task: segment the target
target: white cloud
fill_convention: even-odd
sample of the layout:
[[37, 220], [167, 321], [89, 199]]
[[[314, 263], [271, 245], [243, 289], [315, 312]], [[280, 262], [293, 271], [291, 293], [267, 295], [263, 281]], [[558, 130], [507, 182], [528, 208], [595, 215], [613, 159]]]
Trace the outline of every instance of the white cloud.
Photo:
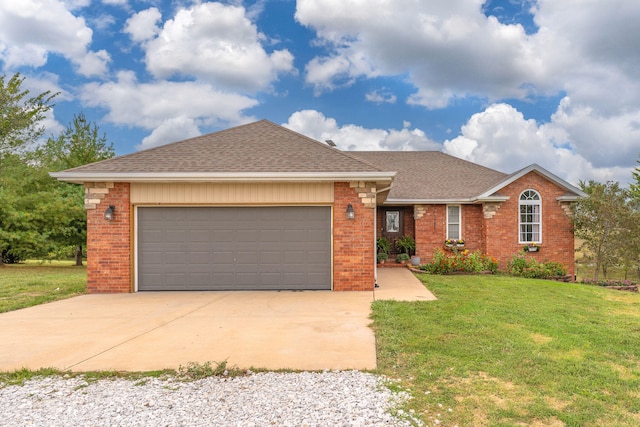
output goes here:
[[391, 104], [395, 104], [398, 98], [393, 94], [386, 90], [375, 90], [370, 92], [365, 95], [365, 99], [370, 102], [378, 104], [387, 103]]
[[124, 31], [130, 35], [131, 39], [135, 42], [143, 42], [151, 39], [157, 35], [160, 30], [157, 25], [162, 16], [160, 12], [157, 8], [153, 7], [139, 12], [130, 17], [126, 22]]
[[185, 125], [190, 119], [196, 126], [229, 125], [237, 125], [253, 119], [242, 114], [244, 110], [257, 105], [257, 100], [237, 94], [222, 92], [205, 83], [197, 82], [173, 82], [163, 81], [148, 83], [139, 83], [132, 72], [119, 72], [117, 81], [101, 83], [90, 83], [83, 86], [80, 97], [85, 106], [103, 108], [108, 111], [105, 120], [118, 125], [138, 127], [149, 130], [155, 130], [159, 128], [146, 144], [154, 144], [163, 135], [171, 135], [171, 127], [179, 129], [192, 129]]
[[557, 133], [563, 132], [566, 136], [567, 143], [571, 144], [577, 153], [591, 160], [595, 167], [609, 168], [618, 165], [633, 166], [640, 153], [640, 110], [631, 110], [612, 115], [604, 114], [596, 108], [582, 104], [576, 104], [567, 96], [561, 102], [558, 109], [552, 117], [552, 121], [549, 127], [554, 128]]
[[92, 31], [86, 24], [83, 18], [74, 16], [65, 8], [65, 4], [56, 0], [21, 0], [20, 2], [8, 1], [0, 3], [0, 60], [4, 62], [5, 69], [11, 69], [23, 66], [41, 67], [45, 64], [49, 53], [57, 53], [67, 58], [77, 66], [79, 72], [85, 76], [102, 75], [107, 71], [107, 64], [110, 58], [106, 51], [92, 52], [87, 49], [92, 39]]
[[255, 25], [246, 17], [245, 8], [217, 3], [201, 3], [185, 9], [179, 9], [173, 18], [166, 21], [156, 37], [149, 40], [149, 36], [154, 30], [151, 26], [156, 15], [149, 11], [147, 15], [131, 18], [144, 22], [143, 30], [135, 32], [129, 24], [126, 29], [136, 41], [146, 40], [142, 45], [146, 52], [146, 62], [148, 70], [157, 78], [168, 78], [174, 76], [188, 76], [213, 83], [220, 87], [226, 87], [246, 92], [251, 92], [268, 87], [281, 73], [293, 72], [293, 57], [288, 50], [276, 50], [269, 55], [260, 44], [264, 36], [259, 33]]
[[503, 24], [496, 17], [483, 15], [483, 0], [432, 0], [425, 2], [410, 0], [383, 1], [337, 0], [298, 0], [295, 17], [300, 23], [315, 30], [318, 37], [317, 45], [326, 48], [326, 54], [315, 57], [306, 66], [306, 80], [319, 92], [350, 84], [358, 78], [369, 78], [377, 76], [407, 76], [407, 80], [417, 88], [417, 93], [410, 97], [409, 102], [431, 108], [445, 108], [453, 98], [473, 96], [495, 100], [555, 94], [565, 90], [578, 102], [607, 100], [610, 106], [640, 102], [640, 86], [636, 73], [640, 66], [640, 53], [636, 42], [640, 37], [640, 2], [624, 0], [585, 3], [581, 0], [552, 1], [539, 0], [532, 11], [540, 31], [529, 36], [521, 25]]
[[339, 149], [364, 151], [368, 150], [439, 150], [441, 146], [428, 138], [423, 131], [416, 129], [410, 130], [408, 122], [403, 123], [403, 128], [399, 130], [395, 129], [386, 130], [382, 129], [369, 129], [351, 124], [339, 126], [335, 119], [326, 117], [320, 112], [313, 110], [303, 110], [292, 114], [283, 126], [320, 141], [333, 140]]
[[350, 82], [359, 77], [371, 78], [380, 75], [408, 75], [410, 80], [420, 91], [411, 102], [434, 108], [445, 106], [453, 95], [477, 95], [494, 97], [524, 97], [530, 90], [523, 86], [530, 72], [531, 60], [536, 58], [527, 46], [527, 36], [521, 25], [503, 25], [494, 18], [483, 15], [480, 7], [483, 1], [453, 0], [434, 0], [427, 2], [408, 0], [387, 1], [300, 0], [297, 4], [296, 18], [299, 22], [316, 30], [320, 44], [327, 47], [328, 55], [312, 59], [307, 66], [306, 80], [318, 91], [332, 90], [337, 82]]
[[[461, 129], [461, 135], [444, 143], [443, 152], [505, 172], [513, 172], [531, 164], [536, 163], [574, 184], [581, 180], [595, 179], [599, 181], [614, 180], [625, 183], [630, 179], [632, 167], [615, 166], [613, 161], [607, 164], [595, 162], [589, 159], [596, 157], [608, 157], [613, 146], [600, 141], [600, 152], [598, 156], [589, 155], [577, 149], [574, 140], [587, 135], [573, 133], [589, 122], [589, 118], [576, 118], [582, 125], [574, 127], [568, 127], [561, 121], [539, 125], [535, 120], [524, 118], [523, 114], [508, 104], [494, 104], [481, 113], [474, 114]], [[556, 116], [564, 121], [561, 110]], [[599, 138], [597, 134], [590, 137], [595, 140]]]
[[140, 150], [162, 145], [169, 143], [186, 139], [200, 135], [200, 131], [194, 119], [183, 116], [182, 116], [169, 119], [163, 122], [151, 132], [149, 136], [143, 138], [142, 143], [135, 147]]

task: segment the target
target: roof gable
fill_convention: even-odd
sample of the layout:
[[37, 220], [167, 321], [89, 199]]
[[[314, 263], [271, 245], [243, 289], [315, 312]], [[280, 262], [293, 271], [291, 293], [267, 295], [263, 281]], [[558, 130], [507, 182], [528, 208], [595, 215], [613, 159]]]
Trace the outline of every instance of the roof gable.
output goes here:
[[487, 190], [478, 196], [480, 200], [492, 198], [503, 188], [531, 172], [535, 172], [539, 174], [555, 184], [559, 187], [564, 189], [567, 193], [559, 198], [565, 201], [572, 201], [587, 196], [583, 191], [538, 165], [534, 163], [524, 168], [509, 175], [501, 182]]
[[389, 181], [393, 174], [354, 156], [302, 135], [266, 120], [260, 121], [114, 158], [52, 174], [56, 178], [76, 182], [98, 180], [118, 179], [123, 181], [132, 180], [168, 179], [172, 180], [248, 179], [262, 179], [278, 177], [282, 179], [309, 176], [339, 177], [358, 179], [386, 177]]

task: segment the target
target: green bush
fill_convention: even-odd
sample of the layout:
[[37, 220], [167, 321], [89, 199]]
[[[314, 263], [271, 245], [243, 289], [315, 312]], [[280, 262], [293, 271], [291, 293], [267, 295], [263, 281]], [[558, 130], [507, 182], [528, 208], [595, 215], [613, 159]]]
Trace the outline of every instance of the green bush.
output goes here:
[[420, 269], [433, 274], [445, 274], [455, 272], [463, 272], [472, 273], [489, 272], [496, 273], [498, 265], [495, 258], [484, 255], [479, 251], [471, 252], [467, 250], [459, 251], [454, 251], [448, 255], [443, 250], [438, 250], [434, 253], [433, 262], [420, 266]]
[[402, 252], [410, 255], [415, 252], [416, 246], [415, 240], [410, 236], [406, 235], [401, 238], [395, 241], [395, 246], [398, 250]]
[[408, 261], [410, 260], [410, 256], [406, 253], [402, 253], [398, 255], [397, 256], [396, 261], [399, 263]]
[[391, 247], [390, 243], [386, 237], [382, 236], [377, 239], [377, 251], [378, 253], [382, 253], [389, 254]]
[[567, 272], [566, 268], [562, 263], [548, 261], [540, 263], [531, 257], [528, 258], [521, 254], [515, 254], [508, 263], [507, 268], [509, 274], [520, 277], [545, 279], [553, 277], [565, 276]]

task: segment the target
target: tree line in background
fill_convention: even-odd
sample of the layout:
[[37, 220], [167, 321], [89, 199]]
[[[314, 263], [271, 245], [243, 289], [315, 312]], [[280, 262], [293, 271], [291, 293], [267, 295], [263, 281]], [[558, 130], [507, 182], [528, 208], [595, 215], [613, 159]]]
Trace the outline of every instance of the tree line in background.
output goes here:
[[635, 273], [640, 279], [640, 167], [636, 167], [633, 173], [633, 181], [628, 189], [620, 187], [619, 183], [615, 182], [600, 183], [595, 181], [581, 182], [580, 187], [590, 197], [580, 200], [574, 207], [574, 219], [575, 235], [583, 241], [582, 248], [585, 252], [585, 261], [594, 264], [594, 279], [598, 279], [601, 271], [606, 280], [608, 271], [614, 267], [622, 270], [626, 279], [629, 273]]
[[[31, 98], [28, 90], [23, 89], [24, 78], [18, 73], [8, 79], [0, 75], [0, 265], [30, 258], [41, 259], [76, 257], [76, 264], [81, 265], [83, 249], [86, 241], [86, 214], [83, 201], [84, 195], [82, 186], [60, 182], [50, 177], [47, 172], [58, 171], [113, 157], [115, 153], [105, 134], [101, 135], [96, 124], [88, 121], [83, 113], [75, 114], [71, 123], [56, 137], [43, 138], [45, 131], [42, 122], [53, 107], [52, 102], [56, 95], [46, 92]], [[633, 182], [627, 190], [615, 182], [600, 183], [595, 181], [581, 182], [580, 187], [589, 196], [574, 205], [574, 224], [576, 236], [582, 240], [588, 262], [594, 263], [596, 280], [600, 270], [606, 278], [608, 269], [615, 267], [622, 268], [625, 273], [635, 271], [640, 278], [640, 166], [633, 171]]]
[[79, 185], [60, 182], [50, 177], [49, 172], [58, 171], [113, 157], [114, 153], [113, 145], [107, 142], [106, 134], [100, 134], [98, 126], [88, 121], [83, 113], [75, 114], [72, 121], [59, 135], [44, 139], [45, 130], [42, 124], [47, 114], [53, 107], [52, 101], [57, 95], [47, 91], [32, 98], [28, 90], [23, 89], [24, 78], [18, 73], [9, 78], [0, 75], [0, 265], [27, 259], [75, 258], [78, 265], [82, 265], [83, 248], [86, 241], [86, 213], [84, 207], [84, 189]]

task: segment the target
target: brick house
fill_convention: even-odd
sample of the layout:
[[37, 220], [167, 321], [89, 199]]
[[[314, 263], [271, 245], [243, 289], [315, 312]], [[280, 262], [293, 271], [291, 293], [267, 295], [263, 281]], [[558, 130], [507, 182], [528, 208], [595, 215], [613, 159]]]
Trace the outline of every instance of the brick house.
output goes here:
[[573, 241], [569, 205], [584, 193], [535, 164], [509, 175], [437, 152], [344, 152], [265, 120], [52, 174], [59, 180], [84, 184], [87, 215], [88, 293], [176, 290], [268, 290], [279, 289], [372, 290], [376, 280], [376, 237], [384, 235], [393, 240], [405, 234], [416, 238], [416, 255], [427, 261], [447, 237], [463, 238], [467, 248], [480, 250], [498, 258], [501, 266], [528, 241], [542, 242], [542, 250], [532, 256], [562, 262], [573, 275]]

